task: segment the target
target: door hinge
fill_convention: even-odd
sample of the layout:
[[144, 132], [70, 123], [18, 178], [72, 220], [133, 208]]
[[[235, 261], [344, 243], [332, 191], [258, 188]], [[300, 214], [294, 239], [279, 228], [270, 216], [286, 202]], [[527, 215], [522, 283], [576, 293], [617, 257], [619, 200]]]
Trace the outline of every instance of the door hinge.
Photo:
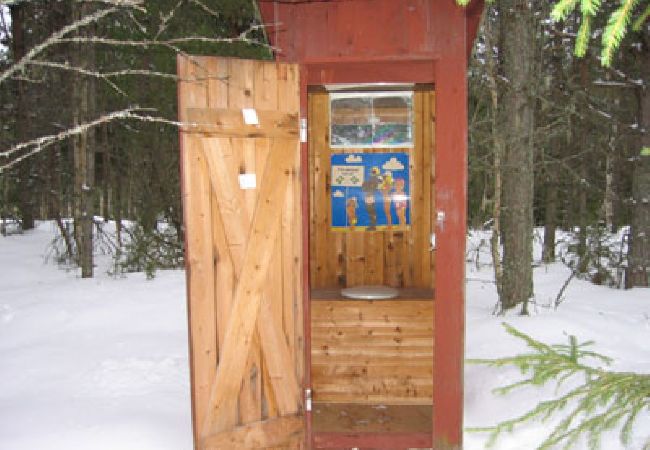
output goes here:
[[307, 141], [307, 119], [305, 118], [300, 118], [299, 124], [300, 136], [300, 142], [302, 143], [306, 143]]
[[305, 397], [304, 404], [305, 402], [305, 411], [309, 412], [312, 411], [312, 390], [310, 389], [305, 389], [304, 393]]

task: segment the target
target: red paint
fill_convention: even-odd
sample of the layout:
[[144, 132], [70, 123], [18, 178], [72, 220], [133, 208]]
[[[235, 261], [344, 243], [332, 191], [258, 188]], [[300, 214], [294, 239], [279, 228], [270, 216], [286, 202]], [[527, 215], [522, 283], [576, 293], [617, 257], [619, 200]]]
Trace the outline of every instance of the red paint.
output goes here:
[[370, 83], [375, 82], [412, 83], [433, 83], [434, 64], [432, 60], [405, 60], [394, 63], [386, 63], [385, 61], [373, 62], [327, 63], [308, 64], [307, 84], [314, 85], [345, 83]]
[[[334, 83], [370, 83], [375, 82], [434, 83], [436, 91], [436, 144], [435, 173], [436, 211], [444, 212], [446, 218], [436, 226], [437, 240], [436, 260], [446, 262], [436, 265], [436, 294], [434, 376], [433, 436], [426, 434], [395, 435], [390, 433], [355, 435], [318, 433], [314, 435], [307, 429], [307, 442], [313, 442], [314, 448], [403, 448], [401, 439], [428, 439], [426, 443], [407, 445], [411, 447], [462, 448], [464, 328], [464, 259], [466, 220], [467, 146], [467, 61], [483, 7], [483, 0], [474, 0], [466, 10], [458, 7], [453, 0], [399, 0], [280, 1], [258, 0], [264, 23], [277, 24], [267, 30], [272, 43], [281, 50], [276, 56], [278, 60], [301, 63], [301, 113], [307, 117], [307, 86]], [[308, 242], [308, 226], [309, 208], [307, 191], [303, 190], [303, 214], [305, 218], [303, 235], [306, 359], [308, 373], [310, 357]], [[305, 166], [307, 147], [303, 145], [303, 180], [308, 179]], [[310, 376], [306, 373], [305, 386], [309, 386]]]
[[373, 433], [314, 433], [312, 444], [312, 449], [347, 449], [352, 448], [386, 450], [406, 450], [412, 448], [432, 448], [432, 437], [430, 433], [383, 433], [379, 434]]
[[[448, 44], [457, 39], [458, 34], [467, 34], [465, 50], [469, 57], [484, 5], [484, 0], [473, 0], [467, 8], [463, 9], [445, 0], [341, 0], [317, 1], [258, 0], [263, 22], [269, 24], [267, 31], [272, 44], [280, 49], [277, 59], [299, 62], [390, 60], [395, 59], [436, 59], [448, 50]], [[440, 28], [440, 18], [447, 15], [451, 7], [462, 11], [467, 18], [468, 26], [451, 32], [448, 26]]]

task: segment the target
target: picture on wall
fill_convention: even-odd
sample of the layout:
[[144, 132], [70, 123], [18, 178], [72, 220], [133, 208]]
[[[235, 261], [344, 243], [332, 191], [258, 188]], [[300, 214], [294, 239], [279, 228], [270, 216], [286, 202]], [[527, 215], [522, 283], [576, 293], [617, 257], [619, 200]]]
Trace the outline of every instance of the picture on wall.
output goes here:
[[402, 152], [390, 152], [386, 153], [365, 153], [335, 154], [331, 155], [331, 204], [332, 230], [337, 231], [398, 231], [408, 229], [411, 223], [410, 185], [409, 180], [409, 154]]

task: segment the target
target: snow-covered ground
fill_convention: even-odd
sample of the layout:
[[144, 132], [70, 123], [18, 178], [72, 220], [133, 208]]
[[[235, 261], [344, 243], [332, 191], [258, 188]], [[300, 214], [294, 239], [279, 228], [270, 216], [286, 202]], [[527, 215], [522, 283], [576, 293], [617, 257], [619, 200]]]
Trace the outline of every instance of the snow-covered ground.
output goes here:
[[[535, 299], [527, 317], [518, 315], [518, 311], [513, 311], [505, 317], [492, 316], [497, 299], [489, 251], [488, 236], [474, 233], [468, 240], [469, 259], [475, 260], [477, 248], [479, 255], [478, 269], [475, 262], [467, 264], [466, 358], [496, 358], [529, 351], [523, 342], [508, 335], [501, 325], [505, 322], [546, 344], [568, 344], [568, 335], [575, 335], [579, 342], [596, 341], [589, 349], [614, 359], [611, 370], [650, 373], [650, 289], [618, 290], [594, 285], [586, 281], [573, 278], [565, 291], [562, 302], [556, 310], [553, 304], [570, 271], [563, 263], [539, 266], [534, 272]], [[541, 400], [556, 398], [558, 393], [554, 385], [537, 388], [523, 388], [502, 397], [492, 393], [493, 389], [524, 378], [516, 368], [493, 369], [483, 366], [465, 365], [465, 427], [491, 426], [497, 422], [515, 417], [529, 410]], [[502, 435], [493, 449], [502, 450], [518, 450], [533, 449], [549, 434], [556, 419], [516, 429], [512, 434]], [[641, 450], [650, 438], [650, 410], [638, 419], [635, 435], [627, 449]], [[486, 434], [465, 433], [465, 449], [478, 450], [485, 448]], [[619, 441], [618, 430], [603, 435], [602, 450], [614, 450], [626, 448]], [[535, 260], [541, 260], [541, 249], [538, 241], [535, 250]], [[588, 449], [583, 440], [575, 448], [579, 450]]]
[[99, 268], [95, 279], [80, 279], [75, 272], [67, 272], [44, 260], [54, 235], [52, 223], [43, 223], [33, 232], [0, 238], [0, 450], [183, 450], [192, 448], [184, 273], [180, 271], [160, 271], [154, 280], [147, 280], [144, 274], [132, 274], [123, 278], [110, 278], [105, 269]]
[[[81, 280], [75, 271], [66, 272], [44, 258], [55, 231], [51, 223], [41, 223], [36, 231], [0, 238], [0, 450], [166, 450], [191, 450], [191, 441], [184, 272], [180, 271], [160, 271], [154, 280], [147, 280], [143, 273], [114, 278], [106, 274], [107, 261], [101, 257], [96, 279]], [[524, 349], [522, 343], [506, 334], [500, 324], [504, 321], [546, 343], [566, 343], [568, 334], [576, 335], [580, 341], [595, 340], [594, 350], [614, 358], [614, 370], [650, 373], [650, 290], [624, 291], [595, 286], [580, 280], [573, 280], [565, 292], [565, 300], [556, 310], [550, 306], [569, 272], [561, 263], [535, 269], [536, 298], [529, 318], [512, 314], [504, 318], [491, 315], [496, 301], [487, 244], [479, 252], [479, 265], [467, 263], [467, 358], [488, 358], [511, 355]], [[465, 374], [465, 421], [467, 426], [486, 426], [523, 412], [539, 400], [557, 394], [552, 386], [537, 389], [525, 388], [503, 397], [495, 396], [490, 390], [521, 378], [516, 368], [493, 369], [467, 364]], [[550, 428], [550, 424], [532, 424], [498, 440], [495, 450], [532, 450]], [[641, 449], [650, 432], [650, 412], [645, 412], [638, 422], [630, 449]], [[466, 450], [484, 449], [486, 435], [465, 433]], [[623, 449], [616, 433], [605, 435], [603, 450]], [[469, 249], [477, 249], [481, 235], [469, 239]], [[576, 449], [587, 449], [583, 441]]]

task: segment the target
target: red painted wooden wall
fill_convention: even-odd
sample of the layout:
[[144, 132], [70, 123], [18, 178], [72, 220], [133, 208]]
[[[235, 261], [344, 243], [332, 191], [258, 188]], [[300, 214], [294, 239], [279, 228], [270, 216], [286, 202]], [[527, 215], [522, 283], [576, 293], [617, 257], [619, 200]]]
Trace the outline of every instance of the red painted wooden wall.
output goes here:
[[[271, 42], [278, 50], [275, 57], [280, 60], [300, 63], [302, 80], [301, 109], [304, 117], [307, 112], [307, 86], [335, 83], [398, 82], [434, 83], [436, 91], [436, 211], [445, 215], [436, 225], [437, 244], [436, 257], [435, 273], [436, 286], [434, 400], [434, 447], [441, 449], [457, 449], [462, 447], [464, 330], [464, 267], [466, 216], [467, 156], [467, 63], [483, 7], [483, 0], [475, 0], [464, 10], [451, 0], [258, 0], [259, 7]], [[308, 148], [303, 144], [303, 159]], [[305, 280], [309, 279], [306, 267]]]

